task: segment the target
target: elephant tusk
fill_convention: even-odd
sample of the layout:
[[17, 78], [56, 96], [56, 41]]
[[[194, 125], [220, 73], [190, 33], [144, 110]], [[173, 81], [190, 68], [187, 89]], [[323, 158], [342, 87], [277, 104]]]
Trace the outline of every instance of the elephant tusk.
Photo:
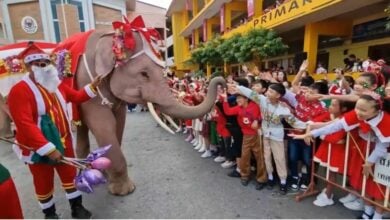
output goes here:
[[163, 115], [173, 127], [177, 130], [179, 129], [179, 127], [174, 121], [171, 117], [163, 113]]
[[176, 134], [163, 122], [162, 121], [158, 115], [157, 114], [152, 103], [148, 102], [147, 101], [147, 105], [151, 114], [158, 124], [167, 131], [172, 134]]

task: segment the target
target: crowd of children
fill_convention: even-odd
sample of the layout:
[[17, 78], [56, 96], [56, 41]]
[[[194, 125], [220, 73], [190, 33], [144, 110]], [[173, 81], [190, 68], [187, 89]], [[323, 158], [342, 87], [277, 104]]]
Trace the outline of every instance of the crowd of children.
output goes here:
[[[273, 76], [271, 72], [259, 72], [256, 78], [251, 76], [240, 78], [226, 77], [228, 88], [218, 88], [218, 94], [214, 108], [203, 117], [181, 123], [186, 125], [178, 130], [188, 135], [185, 140], [193, 145], [195, 149], [202, 153], [201, 158], [214, 157], [214, 161], [221, 164], [222, 168], [234, 168], [227, 174], [231, 177], [240, 177], [242, 186], [247, 186], [250, 180], [251, 170], [255, 171], [256, 190], [273, 189], [278, 178], [279, 184], [279, 191], [283, 196], [289, 191], [306, 190], [311, 180], [312, 161], [316, 162], [313, 170], [318, 171], [320, 166], [328, 168], [328, 181], [336, 182], [336, 176], [346, 174], [348, 187], [359, 193], [363, 190], [367, 198], [383, 204], [385, 188], [373, 180], [373, 168], [380, 159], [386, 157], [390, 140], [390, 132], [383, 127], [389, 122], [390, 106], [387, 99], [390, 91], [388, 72], [384, 71], [382, 59], [380, 64], [373, 60], [355, 80], [349, 76], [344, 76], [343, 70], [336, 69], [336, 80], [331, 82], [325, 80], [315, 81], [306, 71], [308, 65], [307, 60], [303, 62], [294, 80], [289, 84], [283, 74]], [[180, 101], [188, 105], [199, 105], [206, 95], [207, 80], [187, 76], [181, 80], [168, 76], [174, 92]], [[351, 193], [338, 200], [350, 209], [363, 211], [361, 218], [382, 218], [384, 210], [380, 205], [367, 202]], [[325, 189], [318, 195], [313, 204], [322, 207], [334, 204], [332, 184], [327, 184]], [[302, 167], [306, 167], [306, 173], [302, 174]], [[345, 146], [349, 141], [349, 148]], [[348, 163], [344, 162], [348, 156]]]

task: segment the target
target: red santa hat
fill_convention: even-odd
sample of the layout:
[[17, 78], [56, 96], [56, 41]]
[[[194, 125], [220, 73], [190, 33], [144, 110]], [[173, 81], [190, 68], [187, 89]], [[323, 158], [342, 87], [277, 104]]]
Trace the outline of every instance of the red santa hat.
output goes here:
[[23, 59], [26, 64], [36, 60], [50, 60], [50, 56], [47, 54], [40, 48], [32, 42], [30, 42], [27, 48], [24, 50], [18, 55], [19, 59]]

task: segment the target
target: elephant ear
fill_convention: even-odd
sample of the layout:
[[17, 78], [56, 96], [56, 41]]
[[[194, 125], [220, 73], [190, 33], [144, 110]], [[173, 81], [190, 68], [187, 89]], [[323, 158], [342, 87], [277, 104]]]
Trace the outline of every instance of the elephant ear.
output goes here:
[[114, 69], [115, 65], [115, 57], [112, 48], [112, 37], [110, 36], [105, 36], [98, 41], [96, 46], [95, 57], [95, 72], [99, 75], [106, 75], [108, 74]]

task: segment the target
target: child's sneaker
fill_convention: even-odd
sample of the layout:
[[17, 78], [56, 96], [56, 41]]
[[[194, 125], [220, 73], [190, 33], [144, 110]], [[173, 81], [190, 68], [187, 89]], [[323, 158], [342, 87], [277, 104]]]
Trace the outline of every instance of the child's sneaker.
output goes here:
[[195, 150], [197, 151], [201, 149], [202, 145], [200, 143], [194, 147], [194, 151]]
[[222, 156], [217, 156], [214, 160], [214, 162], [221, 163], [226, 161], [226, 158]]
[[189, 129], [185, 128], [183, 130], [183, 134], [187, 134], [188, 130]]
[[195, 137], [189, 142], [192, 144], [194, 144], [195, 143], [197, 139]]
[[268, 179], [267, 184], [267, 188], [268, 190], [272, 190], [275, 184], [274, 180], [272, 180]]
[[335, 204], [334, 203], [333, 198], [332, 200], [333, 194], [330, 199], [329, 197], [328, 199], [328, 197], [325, 192], [325, 191], [322, 192], [317, 196], [315, 201], [313, 201], [313, 204], [319, 207], [323, 207], [331, 205]]
[[345, 203], [343, 205], [347, 208], [351, 210], [359, 211], [364, 210], [364, 203], [362, 199], [357, 199], [351, 202]]
[[201, 158], [207, 158], [212, 156], [212, 155], [210, 150], [206, 150], [201, 156]]
[[280, 184], [280, 194], [282, 195], [286, 195], [287, 193], [287, 184]]
[[348, 203], [356, 200], [357, 198], [357, 196], [353, 195], [355, 194], [349, 193], [348, 195], [343, 197], [339, 199], [340, 202], [344, 204], [344, 203]]
[[301, 189], [299, 190], [306, 191], [307, 190], [309, 183], [307, 179], [306, 178], [302, 178], [300, 182], [299, 188]]
[[240, 173], [235, 169], [229, 173], [228, 174], [229, 177], [237, 178], [241, 177]]
[[193, 136], [191, 135], [190, 135], [184, 140], [187, 142], [191, 142], [193, 140]]
[[222, 167], [226, 169], [234, 167], [236, 164], [235, 162], [231, 161], [226, 161], [220, 165], [222, 166]]
[[205, 145], [201, 145], [201, 148], [197, 151], [200, 153], [202, 153], [206, 151], [206, 149]]
[[290, 187], [293, 191], [297, 191], [299, 188], [299, 178], [295, 177], [293, 177], [291, 181]]

